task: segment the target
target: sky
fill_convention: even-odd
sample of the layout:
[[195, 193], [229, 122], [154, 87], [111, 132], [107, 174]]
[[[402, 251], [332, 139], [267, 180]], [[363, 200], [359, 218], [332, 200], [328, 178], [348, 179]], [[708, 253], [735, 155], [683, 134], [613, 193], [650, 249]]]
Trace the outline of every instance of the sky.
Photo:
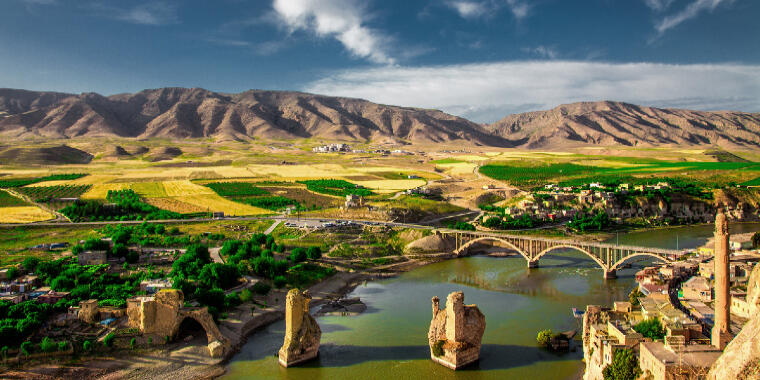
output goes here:
[[361, 98], [380, 103], [438, 109], [479, 122], [492, 122], [512, 113], [553, 108], [557, 105], [581, 101], [616, 100], [651, 106], [760, 112], [760, 1], [754, 0], [213, 0], [0, 0], [0, 87], [67, 92], [96, 92], [106, 95], [163, 87], [199, 87], [229, 93], [254, 89], [291, 90]]

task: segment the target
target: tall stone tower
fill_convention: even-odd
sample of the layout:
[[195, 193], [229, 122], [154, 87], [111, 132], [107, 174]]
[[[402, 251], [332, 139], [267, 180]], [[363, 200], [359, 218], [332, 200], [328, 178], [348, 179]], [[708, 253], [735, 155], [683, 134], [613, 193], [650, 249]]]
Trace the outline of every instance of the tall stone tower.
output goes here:
[[297, 289], [291, 289], [286, 296], [286, 311], [285, 322], [286, 324], [284, 342], [278, 353], [279, 359], [279, 363], [286, 368], [316, 357], [318, 354], [321, 336], [321, 330], [315, 319], [309, 313], [309, 303], [311, 298], [307, 293], [303, 293]]
[[714, 285], [715, 297], [714, 305], [715, 311], [714, 326], [712, 330], [712, 345], [723, 350], [732, 337], [730, 330], [730, 301], [729, 250], [729, 235], [726, 217], [722, 209], [716, 214], [714, 240], [714, 271], [715, 281]]

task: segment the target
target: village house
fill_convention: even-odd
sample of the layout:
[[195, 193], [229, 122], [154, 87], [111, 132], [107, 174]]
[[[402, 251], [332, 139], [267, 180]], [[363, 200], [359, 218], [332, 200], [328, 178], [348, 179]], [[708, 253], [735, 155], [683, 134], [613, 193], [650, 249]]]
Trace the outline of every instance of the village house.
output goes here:
[[107, 263], [107, 251], [83, 251], [78, 254], [77, 258], [79, 265], [99, 265]]
[[712, 302], [712, 289], [707, 278], [699, 276], [692, 277], [682, 285], [680, 297], [688, 299], [695, 299], [704, 302]]

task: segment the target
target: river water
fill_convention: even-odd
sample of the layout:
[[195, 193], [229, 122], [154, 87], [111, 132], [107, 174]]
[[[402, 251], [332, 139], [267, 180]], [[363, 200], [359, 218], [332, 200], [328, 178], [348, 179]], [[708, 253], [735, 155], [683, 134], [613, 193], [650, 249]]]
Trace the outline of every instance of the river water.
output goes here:
[[[581, 348], [562, 354], [554, 354], [536, 346], [535, 338], [538, 331], [549, 327], [557, 332], [580, 328], [580, 321], [572, 317], [571, 308], [585, 309], [586, 304], [610, 305], [614, 300], [624, 300], [635, 284], [633, 276], [637, 270], [651, 262], [646, 259], [633, 264], [631, 268], [619, 270], [617, 279], [604, 280], [601, 269], [585, 255], [567, 250], [541, 257], [540, 268], [528, 270], [521, 255], [501, 258], [480, 256], [468, 257], [427, 265], [391, 279], [365, 283], [348, 296], [361, 298], [369, 307], [364, 314], [349, 317], [327, 316], [318, 318], [322, 334], [319, 358], [297, 367], [285, 368], [279, 366], [276, 355], [284, 337], [284, 321], [275, 323], [249, 337], [248, 342], [229, 364], [224, 379], [383, 379], [529, 379], [533, 380], [578, 378], [583, 369]], [[479, 362], [462, 370], [451, 371], [429, 360], [427, 333], [431, 317], [431, 297], [438, 296], [444, 301], [449, 292], [463, 290], [466, 304], [477, 304], [486, 317], [486, 328]], [[692, 248], [704, 244], [712, 234], [713, 226], [706, 225], [621, 234], [608, 241], [614, 243], [670, 248]], [[760, 230], [760, 224], [739, 224], [731, 227], [732, 234]]]

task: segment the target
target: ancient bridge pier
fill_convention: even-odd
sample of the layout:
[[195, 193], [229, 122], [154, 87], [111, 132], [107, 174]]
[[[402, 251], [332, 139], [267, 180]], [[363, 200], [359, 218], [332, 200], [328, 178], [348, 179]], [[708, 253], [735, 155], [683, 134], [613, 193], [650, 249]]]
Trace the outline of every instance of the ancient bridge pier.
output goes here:
[[598, 243], [576, 240], [565, 240], [528, 236], [503, 234], [479, 231], [461, 231], [460, 230], [439, 230], [435, 232], [454, 241], [454, 252], [458, 255], [465, 255], [469, 253], [470, 248], [477, 244], [489, 244], [503, 246], [519, 253], [526, 259], [528, 268], [538, 268], [540, 258], [549, 252], [560, 249], [571, 249], [583, 253], [592, 259], [600, 266], [604, 273], [604, 278], [615, 278], [617, 269], [627, 260], [634, 257], [645, 256], [652, 257], [668, 263], [678, 259], [685, 251], [661, 249], [656, 248]]

